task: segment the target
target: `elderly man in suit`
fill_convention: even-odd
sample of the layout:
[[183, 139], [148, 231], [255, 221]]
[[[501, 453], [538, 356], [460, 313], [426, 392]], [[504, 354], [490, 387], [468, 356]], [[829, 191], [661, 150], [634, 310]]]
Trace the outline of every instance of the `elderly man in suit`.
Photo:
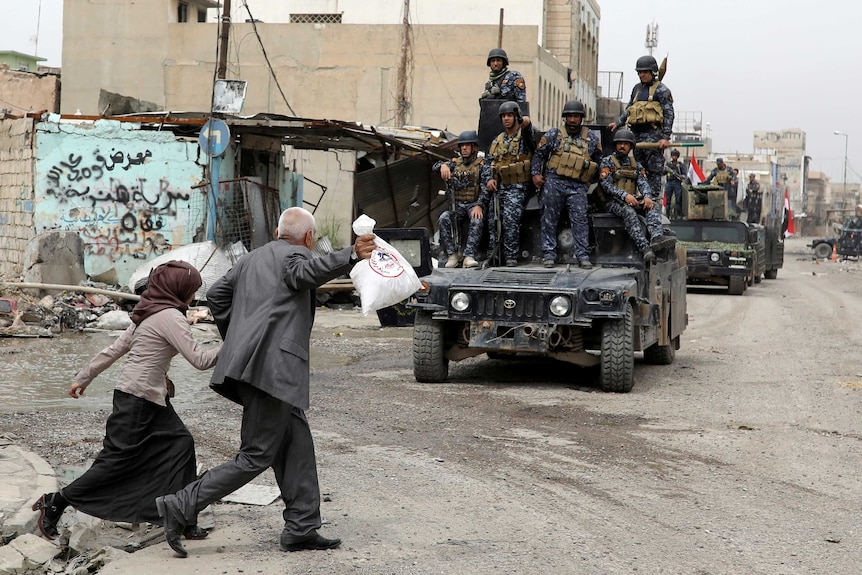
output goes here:
[[321, 536], [320, 495], [313, 442], [305, 411], [309, 405], [309, 343], [315, 308], [315, 288], [347, 272], [353, 263], [370, 256], [374, 248], [374, 234], [359, 236], [354, 245], [321, 257], [311, 257], [316, 234], [313, 214], [295, 206], [284, 211], [279, 219], [277, 240], [249, 253], [211, 287], [207, 294], [207, 301], [224, 342], [210, 385], [214, 390], [243, 406], [240, 449], [235, 458], [210, 470], [178, 492], [155, 499], [168, 543], [181, 558], [188, 555], [180, 541], [184, 527], [205, 507], [249, 482], [269, 467], [273, 469], [285, 508], [283, 515], [285, 523], [279, 544], [284, 551], [336, 548], [342, 541]]

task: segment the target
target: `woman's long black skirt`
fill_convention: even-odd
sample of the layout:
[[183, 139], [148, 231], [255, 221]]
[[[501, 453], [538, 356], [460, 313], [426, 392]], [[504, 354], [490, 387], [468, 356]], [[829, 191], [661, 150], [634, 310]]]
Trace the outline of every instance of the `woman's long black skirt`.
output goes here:
[[107, 421], [103, 448], [90, 468], [80, 477], [61, 490], [62, 494], [74, 508], [93, 516], [110, 521], [161, 523], [155, 504], [156, 497], [177, 491], [195, 479], [195, 451], [193, 438], [167, 399], [166, 407], [118, 390], [114, 390], [113, 411]]

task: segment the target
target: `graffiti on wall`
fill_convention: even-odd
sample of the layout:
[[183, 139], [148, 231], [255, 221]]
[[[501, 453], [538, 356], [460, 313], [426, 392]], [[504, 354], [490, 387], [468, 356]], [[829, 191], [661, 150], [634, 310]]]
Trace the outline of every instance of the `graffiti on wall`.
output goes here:
[[77, 231], [84, 243], [86, 272], [94, 276], [114, 268], [120, 281], [142, 263], [192, 241], [195, 232], [205, 220], [205, 214], [192, 206], [205, 205], [191, 187], [201, 179], [201, 169], [192, 160], [194, 143], [176, 141], [169, 133], [169, 141], [147, 141], [155, 139], [165, 140], [165, 134], [154, 136], [152, 132], [138, 132], [139, 138], [129, 138], [127, 132], [118, 130], [113, 135], [93, 137], [86, 133], [41, 133], [39, 149], [52, 151], [37, 159], [37, 195], [36, 226], [38, 231], [62, 229]]

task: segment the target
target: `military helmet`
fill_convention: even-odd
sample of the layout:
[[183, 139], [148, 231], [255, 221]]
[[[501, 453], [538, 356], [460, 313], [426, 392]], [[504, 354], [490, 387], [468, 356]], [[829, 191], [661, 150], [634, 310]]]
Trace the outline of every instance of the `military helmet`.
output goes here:
[[495, 48], [490, 50], [487, 60], [486, 65], [490, 67], [492, 58], [500, 58], [504, 61], [504, 65], [506, 66], [510, 65], [506, 51], [501, 48]]
[[724, 163], [724, 159], [720, 157], [716, 159], [716, 163], [718, 164], [722, 164]]
[[458, 144], [474, 144], [478, 145], [478, 136], [477, 132], [472, 130], [461, 132], [458, 138]]
[[636, 71], [650, 71], [654, 73], [658, 73], [658, 65], [656, 59], [652, 56], [643, 56], [639, 58], [636, 63]]
[[570, 100], [565, 103], [562, 112], [561, 116], [565, 117], [568, 115], [577, 114], [582, 116], [582, 117], [586, 115], [585, 107], [584, 107], [583, 103], [577, 100]]
[[520, 124], [521, 120], [521, 111], [519, 106], [517, 102], [511, 101], [506, 101], [500, 105], [499, 110], [499, 115], [501, 118], [503, 114], [510, 113], [514, 114], [516, 124]]
[[750, 175], [749, 173], [749, 178], [753, 179], [754, 178], [756, 177], [756, 174], [752, 173]]
[[636, 142], [634, 133], [627, 129], [617, 129], [614, 135], [613, 141], [615, 145], [617, 142], [627, 142], [634, 146]]
[[671, 152], [671, 156], [678, 157], [680, 156], [680, 153], [678, 149], [673, 149]]

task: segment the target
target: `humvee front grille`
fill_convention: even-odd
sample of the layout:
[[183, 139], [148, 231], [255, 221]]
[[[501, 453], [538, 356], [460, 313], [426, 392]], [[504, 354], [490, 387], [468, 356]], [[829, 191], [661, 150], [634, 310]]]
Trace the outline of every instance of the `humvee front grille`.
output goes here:
[[686, 265], [690, 267], [694, 267], [705, 266], [709, 265], [709, 256], [707, 252], [701, 253], [697, 253], [693, 254], [689, 252], [686, 257]]
[[485, 291], [470, 293], [471, 301], [475, 303], [472, 307], [472, 317], [479, 319], [487, 319], [505, 321], [544, 321], [547, 317], [547, 305], [544, 294], [513, 292], [490, 292]]

